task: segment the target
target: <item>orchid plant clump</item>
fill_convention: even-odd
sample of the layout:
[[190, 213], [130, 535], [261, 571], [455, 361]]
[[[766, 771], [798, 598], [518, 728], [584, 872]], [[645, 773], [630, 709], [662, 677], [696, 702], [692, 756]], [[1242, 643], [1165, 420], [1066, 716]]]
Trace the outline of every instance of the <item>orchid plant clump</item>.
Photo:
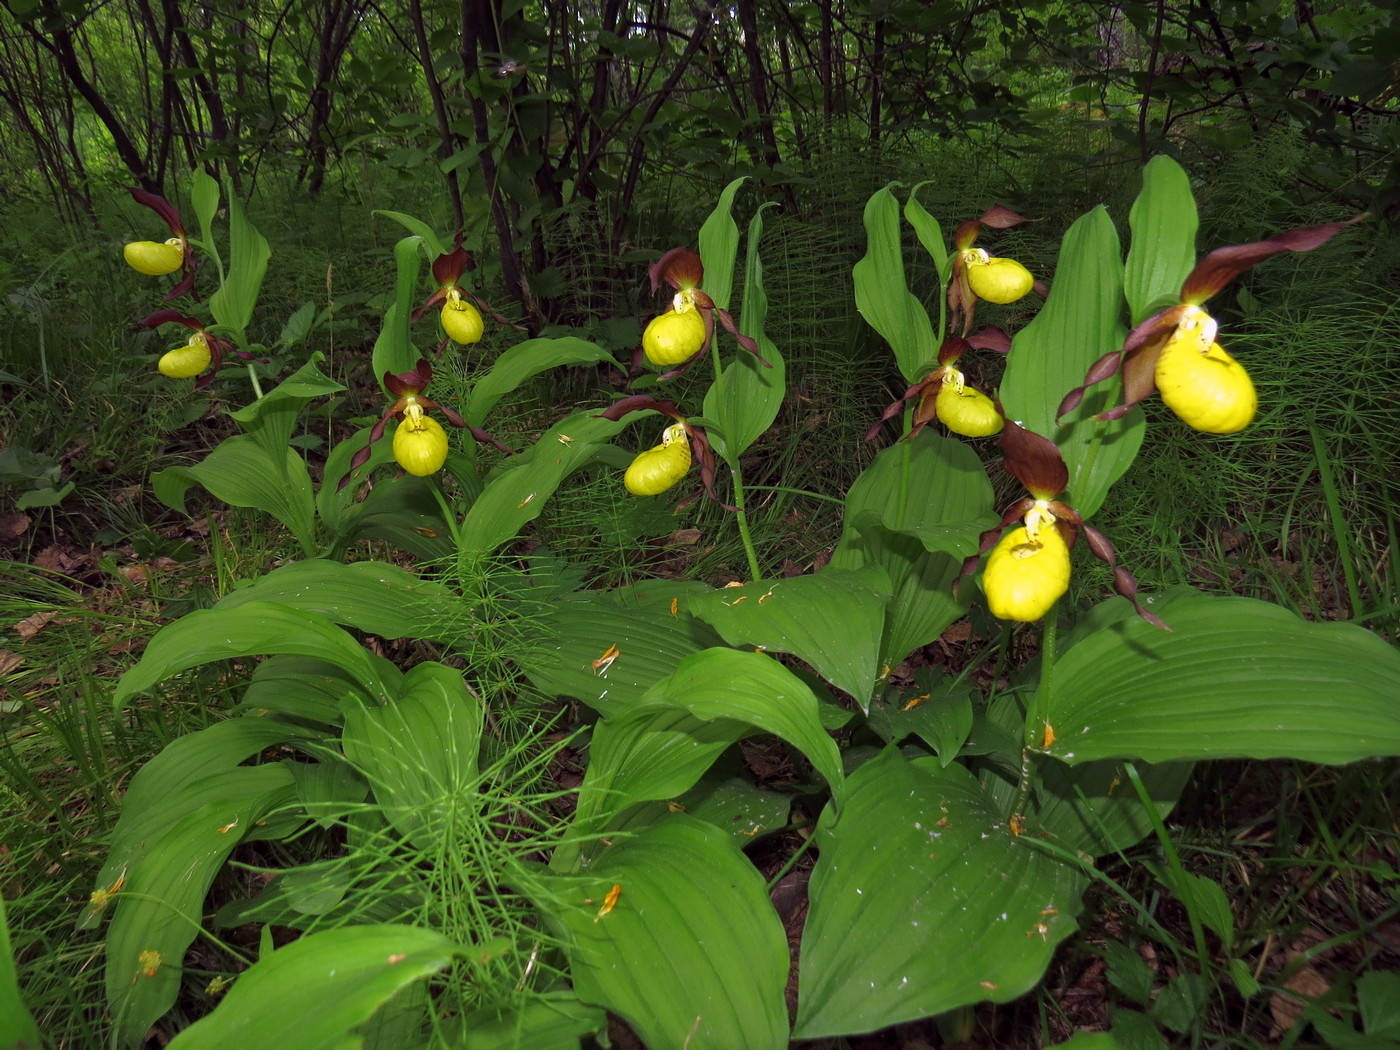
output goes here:
[[[309, 363], [234, 416], [247, 431], [155, 483], [170, 500], [196, 482], [227, 502], [270, 509], [303, 545], [305, 556], [164, 627], [115, 690], [118, 708], [201, 662], [262, 657], [234, 716], [176, 741], [135, 776], [84, 923], [107, 923], [108, 989], [117, 1042], [134, 1046], [174, 1003], [195, 924], [162, 922], [168, 914], [200, 916], [211, 883], [242, 840], [280, 839], [287, 859], [252, 899], [226, 904], [213, 921], [308, 931], [250, 964], [214, 1010], [169, 1044], [179, 1050], [230, 1032], [251, 1043], [309, 998], [326, 1005], [318, 1029], [351, 1039], [389, 998], [406, 1046], [447, 1030], [483, 1047], [578, 1045], [618, 1016], [655, 1050], [707, 1045], [782, 1049], [793, 1039], [830, 1039], [1018, 997], [1034, 987], [1075, 924], [1098, 857], [1119, 855], [1160, 829], [1198, 759], [1289, 756], [1331, 764], [1400, 751], [1400, 654], [1353, 623], [1310, 623], [1265, 602], [1179, 590], [1144, 596], [1092, 519], [1150, 434], [1137, 404], [1156, 386], [1183, 419], [1207, 430], [1246, 425], [1257, 396], [1222, 358], [1201, 304], [1228, 279], [1279, 250], [1313, 250], [1343, 228], [1338, 223], [1210, 254], [1194, 269], [1195, 204], [1181, 168], [1161, 157], [1146, 168], [1126, 261], [1108, 212], [1095, 208], [1067, 230], [1052, 285], [973, 241], [1025, 220], [996, 206], [946, 238], [916, 198], [878, 191], [864, 213], [869, 250], [853, 272], [857, 308], [890, 346], [905, 392], [869, 433], [901, 427], [841, 500], [840, 540], [819, 571], [777, 575], [747, 526], [750, 499], [780, 487], [745, 482], [785, 397], [785, 357], [767, 336], [759, 207], [741, 239], [731, 183], [692, 248], [661, 255], [651, 280], [675, 293], [640, 340], [652, 387], [712, 359], [698, 412], [642, 391], [570, 411], [493, 463], [477, 461], [487, 413], [528, 378], [566, 364], [624, 367], [601, 347], [577, 337], [528, 338], [502, 351], [452, 398], [429, 381], [459, 367], [452, 347], [484, 339], [484, 304], [460, 286], [468, 255], [399, 212], [398, 286], [371, 361], [388, 405], [378, 419], [330, 450], [318, 486], [286, 438], [305, 401], [336, 388]], [[509, 660], [534, 689], [587, 709], [587, 760], [567, 814], [539, 832], [488, 766], [495, 715], [513, 698], [487, 689], [469, 654], [399, 668], [362, 644], [362, 633], [451, 647], [453, 622], [481, 631], [482, 589], [462, 594], [450, 567], [502, 555], [569, 479], [663, 499], [698, 465], [702, 491], [731, 515], [744, 544], [748, 579], [723, 587], [666, 577], [607, 589], [538, 552], [492, 600], [540, 628]], [[529, 842], [471, 873], [471, 901], [527, 901], [529, 919], [438, 929], [431, 921], [441, 844], [470, 828], [485, 842]], [[1217, 884], [1174, 865], [1164, 875], [1198, 926], [1205, 914], [1220, 945], [1174, 961], [1186, 978], [1219, 969], [1247, 999], [1260, 991]], [[1006, 624], [997, 638], [974, 640], [962, 675], [907, 671], [912, 659], [965, 616], [975, 600]], [[792, 1015], [787, 1004], [793, 962], [768, 881], [745, 852], [758, 842], [785, 859], [782, 877], [807, 896]], [[794, 782], [757, 788], [742, 772], [738, 744], [759, 734], [786, 746]], [[1074, 550], [1085, 548], [1114, 568], [1115, 598], [1070, 601]], [[1045, 302], [1019, 331], [971, 330], [978, 302], [1005, 304], [1036, 290]], [[930, 252], [939, 276], [938, 294], [914, 295], [902, 267], [905, 221]], [[359, 538], [390, 539], [419, 560], [421, 571], [347, 556]], [[998, 456], [1027, 493], [998, 514], [984, 460]], [[313, 825], [339, 830], [336, 857], [297, 857], [293, 845]], [[998, 383], [976, 390], [962, 360], [973, 349], [1005, 363]], [[422, 352], [412, 328], [433, 306], [445, 340]], [[1038, 658], [1023, 667], [1004, 659], [1013, 637], [1038, 637]], [[654, 428], [661, 415], [660, 443], [634, 456], [627, 427]], [[388, 843], [407, 863], [387, 870], [366, 842]], [[314, 1044], [293, 1024], [273, 1033], [289, 1050]], [[991, 659], [999, 670], [977, 691], [966, 672]], [[414, 985], [453, 966], [471, 980]], [[348, 920], [351, 901], [381, 917], [372, 924]], [[415, 311], [425, 261], [436, 287]], [[440, 418], [477, 439], [454, 444]], [[743, 242], [743, 288], [732, 287]], [[374, 477], [392, 458], [404, 473]]]

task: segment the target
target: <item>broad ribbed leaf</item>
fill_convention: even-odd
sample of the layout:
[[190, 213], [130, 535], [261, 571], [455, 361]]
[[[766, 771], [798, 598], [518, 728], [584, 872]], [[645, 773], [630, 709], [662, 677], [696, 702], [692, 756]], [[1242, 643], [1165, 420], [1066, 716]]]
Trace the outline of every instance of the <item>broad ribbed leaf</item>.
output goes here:
[[460, 1041], [451, 1044], [465, 1050], [578, 1050], [580, 1037], [588, 1034], [605, 1032], [608, 1023], [605, 1011], [582, 1003], [572, 991], [563, 990], [533, 997], [505, 1014], [495, 1007], [489, 1007], [463, 1016]]
[[515, 458], [489, 480], [482, 494], [471, 507], [462, 523], [460, 535], [462, 549], [491, 552], [516, 536], [526, 523], [537, 517], [562, 480], [591, 459], [596, 450], [634, 419], [634, 412], [619, 421], [608, 420], [591, 411], [583, 411], [570, 416], [543, 433], [533, 448]]
[[863, 317], [891, 346], [901, 373], [908, 383], [916, 382], [935, 366], [939, 342], [924, 306], [908, 289], [904, 263], [898, 202], [888, 186], [872, 195], [864, 211], [864, 224], [867, 236], [867, 252], [852, 270], [857, 308]]
[[[333, 447], [323, 467], [323, 480], [315, 499], [317, 511], [326, 527], [335, 534], [345, 530], [359, 512], [359, 505], [354, 502], [360, 491], [359, 483], [377, 468], [393, 461], [392, 438], [387, 436], [371, 446], [369, 440], [372, 428], [366, 426]], [[370, 460], [354, 470], [351, 478], [342, 489], [339, 482], [350, 472], [350, 460], [365, 447], [370, 447]]]
[[454, 826], [453, 816], [470, 804], [477, 789], [478, 756], [484, 711], [480, 701], [468, 689], [461, 672], [432, 661], [415, 665], [405, 676], [398, 696], [390, 703], [373, 707], [352, 707], [347, 711], [342, 741], [346, 758], [365, 776], [390, 823], [420, 849], [427, 849]]
[[317, 366], [324, 356], [317, 352], [294, 373], [286, 378], [263, 396], [241, 409], [228, 413], [247, 433], [255, 437], [275, 461], [286, 448], [302, 409], [308, 401], [343, 390], [344, 386], [324, 375]]
[[4, 1033], [0, 1047], [4, 1050], [39, 1050], [43, 1043], [37, 1024], [23, 1002], [18, 982], [3, 894], [0, 894], [0, 1032]]
[[434, 229], [426, 223], [412, 215], [394, 210], [376, 209], [374, 214], [391, 218], [421, 239], [426, 252], [431, 260], [448, 253], [448, 249], [443, 245]]
[[[726, 832], [682, 813], [614, 844], [598, 857], [588, 875], [552, 879], [540, 904], [568, 930], [571, 973], [579, 997], [623, 1016], [651, 1050], [679, 1050], [689, 1047], [721, 1047], [732, 1050], [788, 1047], [788, 1025], [783, 993], [790, 962], [783, 927], [770, 903], [763, 879]], [[613, 887], [620, 887], [614, 904], [606, 910], [605, 900]]]
[[1173, 630], [1163, 632], [1132, 616], [1080, 640], [1057, 660], [1052, 678], [1050, 720], [1057, 737], [1049, 752], [1072, 764], [1103, 758], [1140, 758], [1150, 761], [1231, 757], [1289, 757], [1324, 763], [1344, 763], [1371, 756], [1400, 754], [1400, 651], [1352, 623], [1309, 623], [1281, 607], [1246, 598], [1206, 596], [1184, 588], [1154, 602], [1153, 609]]
[[307, 554], [314, 552], [314, 507], [311, 482], [304, 463], [293, 447], [284, 448], [280, 456], [272, 454], [252, 435], [235, 435], [222, 442], [202, 461], [193, 465], [167, 468], [152, 475], [152, 487], [157, 497], [168, 506], [184, 514], [184, 495], [192, 484], [200, 484], [218, 499], [233, 506], [265, 510], [289, 528]]
[[1130, 466], [1141, 444], [1145, 424], [1140, 410], [1108, 424], [1090, 418], [1119, 402], [1121, 383], [1115, 378], [1090, 389], [1081, 405], [1058, 427], [1054, 416], [1065, 394], [1082, 383], [1089, 366], [1107, 352], [1120, 348], [1127, 333], [1121, 324], [1123, 273], [1118, 235], [1106, 211], [1101, 206], [1079, 218], [1065, 234], [1050, 295], [1040, 313], [1014, 337], [999, 395], [1008, 418], [1058, 444], [1071, 476], [1064, 498], [1087, 518], [1101, 506], [1110, 487]]
[[730, 646], [748, 645], [795, 655], [812, 666], [837, 688], [844, 690], [864, 706], [868, 702], [880, 669], [880, 645], [890, 588], [886, 573], [876, 565], [854, 570], [826, 569], [813, 575], [709, 591], [691, 596], [690, 610], [712, 625]]
[[242, 334], [251, 321], [271, 253], [268, 242], [246, 218], [242, 206], [234, 196], [228, 196], [228, 240], [229, 254], [227, 271], [222, 285], [209, 299], [211, 313], [215, 322]]
[[861, 526], [863, 517], [873, 512], [886, 529], [916, 536], [929, 551], [944, 551], [961, 558], [976, 550], [979, 534], [996, 523], [997, 516], [993, 511], [993, 492], [984, 464], [973, 450], [963, 442], [926, 429], [912, 440], [905, 440], [882, 451], [852, 485], [845, 499], [847, 521]]
[[180, 793], [184, 814], [155, 830], [130, 860], [106, 937], [106, 994], [118, 1038], [124, 1046], [138, 1046], [149, 1027], [173, 1005], [179, 990], [184, 953], [199, 932], [198, 922], [210, 884], [232, 850], [264, 815], [294, 799], [291, 774], [280, 764], [237, 768], [207, 778]]
[[213, 1012], [189, 1027], [169, 1044], [171, 1050], [213, 1050], [225, 1047], [277, 1047], [281, 1050], [347, 1050], [364, 1044], [355, 1030], [369, 1021], [376, 1011], [410, 984], [447, 967], [457, 956], [483, 961], [505, 947], [495, 943], [483, 948], [465, 949], [435, 930], [399, 925], [356, 925], [307, 935], [271, 953], [240, 975]]
[[804, 1039], [866, 1032], [984, 1000], [1007, 1003], [1039, 982], [1057, 944], [1073, 931], [1085, 876], [1010, 833], [1003, 816], [991, 808], [972, 775], [957, 764], [941, 770], [932, 759], [910, 764], [891, 748], [853, 773], [839, 816], [828, 808], [817, 829], [819, 856], [809, 887], [811, 905], [802, 940], [797, 1037]]
[[717, 307], [727, 309], [730, 305], [730, 299], [739, 239], [739, 230], [731, 215], [732, 203], [738, 190], [747, 177], [742, 176], [731, 181], [721, 193], [715, 207], [702, 225], [698, 237], [698, 244], [704, 270], [703, 290], [711, 297]]
[[487, 374], [477, 381], [468, 397], [463, 417], [471, 426], [484, 427], [487, 414], [502, 398], [533, 377], [555, 367], [574, 364], [606, 362], [620, 368], [618, 364], [606, 350], [591, 342], [575, 337], [529, 339], [517, 344], [501, 354]]
[[230, 609], [209, 609], [192, 612], [161, 629], [149, 643], [140, 661], [121, 676], [112, 701], [119, 711], [129, 699], [179, 671], [217, 660], [255, 655], [284, 653], [323, 658], [345, 669], [375, 697], [384, 696], [383, 686], [369, 654], [347, 633], [323, 616], [264, 601], [255, 601]]
[[1195, 240], [1198, 224], [1197, 212], [1188, 177], [1179, 164], [1163, 154], [1153, 158], [1143, 170], [1143, 187], [1132, 207], [1129, 218], [1132, 239], [1125, 266], [1124, 291], [1128, 302], [1132, 324], [1136, 325], [1156, 311], [1179, 301], [1182, 284], [1195, 265]]
[[759, 835], [782, 828], [788, 823], [793, 800], [792, 794], [766, 790], [754, 784], [753, 775], [742, 763], [732, 747], [689, 789], [672, 799], [654, 801], [636, 807], [622, 818], [613, 822], [612, 828], [626, 831], [662, 822], [675, 812], [684, 812], [697, 819], [706, 821], [734, 836], [737, 844], [743, 847], [756, 840]]
[[[688, 596], [710, 589], [700, 582], [655, 582], [647, 586], [654, 600], [631, 607], [598, 592], [583, 592], [561, 596], [551, 605], [541, 641], [517, 655], [516, 660], [533, 683], [544, 692], [575, 697], [607, 716], [619, 713], [637, 701], [651, 686], [673, 672], [682, 658], [722, 642], [718, 635], [688, 612]], [[676, 613], [669, 610], [674, 599]]]
[[383, 386], [384, 373], [400, 374], [414, 367], [421, 353], [411, 340], [410, 323], [417, 294], [418, 278], [423, 262], [420, 250], [424, 238], [414, 235], [400, 239], [396, 244], [394, 251], [396, 266], [396, 299], [385, 312], [380, 332], [373, 347], [371, 365], [375, 378], [380, 384], [388, 403], [395, 399]]
[[373, 561], [348, 564], [317, 559], [288, 564], [227, 595], [215, 607], [226, 611], [255, 601], [272, 601], [288, 607], [321, 614], [333, 622], [392, 639], [404, 637], [427, 639], [439, 637], [461, 617], [467, 616], [460, 600], [442, 585], [388, 563]]
[[741, 316], [738, 320], [740, 331], [756, 340], [761, 355], [770, 367], [766, 367], [747, 351], [739, 349], [706, 394], [702, 414], [719, 424], [710, 436], [717, 453], [733, 463], [773, 424], [785, 393], [785, 363], [781, 354], [764, 332], [768, 306], [767, 296], [762, 284], [762, 266], [758, 251], [762, 230], [762, 211], [761, 207], [749, 224]]

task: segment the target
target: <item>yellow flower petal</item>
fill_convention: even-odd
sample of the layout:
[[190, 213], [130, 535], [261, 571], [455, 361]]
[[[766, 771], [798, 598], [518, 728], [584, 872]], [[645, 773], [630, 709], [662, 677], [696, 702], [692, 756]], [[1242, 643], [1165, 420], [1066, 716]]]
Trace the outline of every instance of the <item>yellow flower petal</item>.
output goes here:
[[442, 426], [430, 416], [419, 415], [401, 423], [395, 430], [392, 444], [395, 460], [407, 473], [417, 476], [427, 476], [435, 473], [442, 468], [448, 453], [448, 438]]
[[1247, 371], [1217, 343], [1212, 342], [1202, 351], [1194, 339], [1173, 337], [1163, 349], [1155, 367], [1155, 380], [1163, 400], [1184, 423], [1202, 432], [1216, 434], [1236, 433], [1249, 425], [1257, 412], [1257, 395]]
[[155, 276], [164, 276], [180, 268], [183, 260], [183, 251], [178, 239], [163, 243], [148, 241], [132, 242], [125, 244], [123, 248], [124, 259], [132, 268], [143, 274]]
[[1044, 616], [1068, 588], [1070, 577], [1070, 552], [1057, 527], [1052, 524], [1040, 528], [1035, 539], [1031, 539], [1025, 527], [1018, 527], [1003, 537], [988, 557], [982, 583], [990, 611], [998, 618], [1026, 622], [1037, 620]]
[[683, 426], [678, 423], [667, 428], [661, 444], [639, 454], [628, 468], [624, 476], [624, 484], [628, 491], [638, 496], [652, 496], [664, 492], [679, 482], [689, 470], [692, 460], [691, 448]]
[[481, 315], [474, 305], [458, 298], [449, 298], [443, 305], [441, 316], [442, 327], [448, 336], [455, 342], [462, 345], [472, 344], [480, 340], [484, 332], [484, 323]]
[[1020, 263], [1008, 258], [989, 257], [984, 261], [974, 258], [968, 258], [966, 268], [968, 282], [972, 290], [980, 299], [997, 304], [1008, 304], [1016, 301], [1028, 294], [1034, 285], [1034, 279], [1030, 272]]
[[703, 318], [696, 308], [679, 313], [672, 311], [658, 315], [648, 325], [643, 335], [642, 344], [645, 355], [654, 365], [669, 366], [680, 364], [694, 355], [703, 345], [705, 337], [705, 326]]

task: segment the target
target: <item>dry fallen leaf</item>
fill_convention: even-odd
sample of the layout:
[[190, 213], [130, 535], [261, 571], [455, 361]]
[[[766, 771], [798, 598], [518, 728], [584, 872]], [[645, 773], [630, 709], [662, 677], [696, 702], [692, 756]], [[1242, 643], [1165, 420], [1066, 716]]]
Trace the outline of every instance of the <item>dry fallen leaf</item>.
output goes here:
[[74, 622], [74, 617], [61, 617], [57, 610], [48, 610], [36, 613], [13, 625], [13, 629], [23, 638], [27, 640], [32, 638], [51, 622], [62, 624]]
[[1285, 990], [1274, 994], [1270, 1000], [1270, 1010], [1276, 1025], [1283, 1031], [1289, 1031], [1297, 1024], [1311, 1000], [1318, 998], [1330, 990], [1331, 984], [1312, 966], [1304, 966], [1289, 977], [1283, 984]]

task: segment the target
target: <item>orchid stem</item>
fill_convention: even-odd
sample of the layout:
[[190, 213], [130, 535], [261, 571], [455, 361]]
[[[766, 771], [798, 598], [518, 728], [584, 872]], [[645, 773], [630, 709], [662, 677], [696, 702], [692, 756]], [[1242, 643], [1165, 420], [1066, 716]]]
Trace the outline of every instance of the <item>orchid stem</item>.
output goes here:
[[442, 512], [451, 539], [455, 548], [461, 553], [460, 531], [454, 512], [447, 502], [437, 476], [435, 474], [431, 480], [429, 486]]
[[260, 400], [265, 396], [259, 380], [253, 367], [253, 363], [251, 360], [246, 362], [247, 371], [255, 394], [255, 400]]
[[745, 505], [741, 467], [736, 459], [730, 465], [733, 480], [736, 520], [748, 563], [752, 582], [758, 582], [761, 578], [761, 573], [750, 531]]
[[1053, 606], [1046, 616], [1042, 639], [1040, 676], [1038, 686], [1027, 712], [1017, 787], [1010, 811], [1010, 819], [1017, 820], [1023, 817], [1030, 798], [1035, 752], [1043, 747], [1048, 725], [1048, 708], [1057, 629], [1057, 610]]

